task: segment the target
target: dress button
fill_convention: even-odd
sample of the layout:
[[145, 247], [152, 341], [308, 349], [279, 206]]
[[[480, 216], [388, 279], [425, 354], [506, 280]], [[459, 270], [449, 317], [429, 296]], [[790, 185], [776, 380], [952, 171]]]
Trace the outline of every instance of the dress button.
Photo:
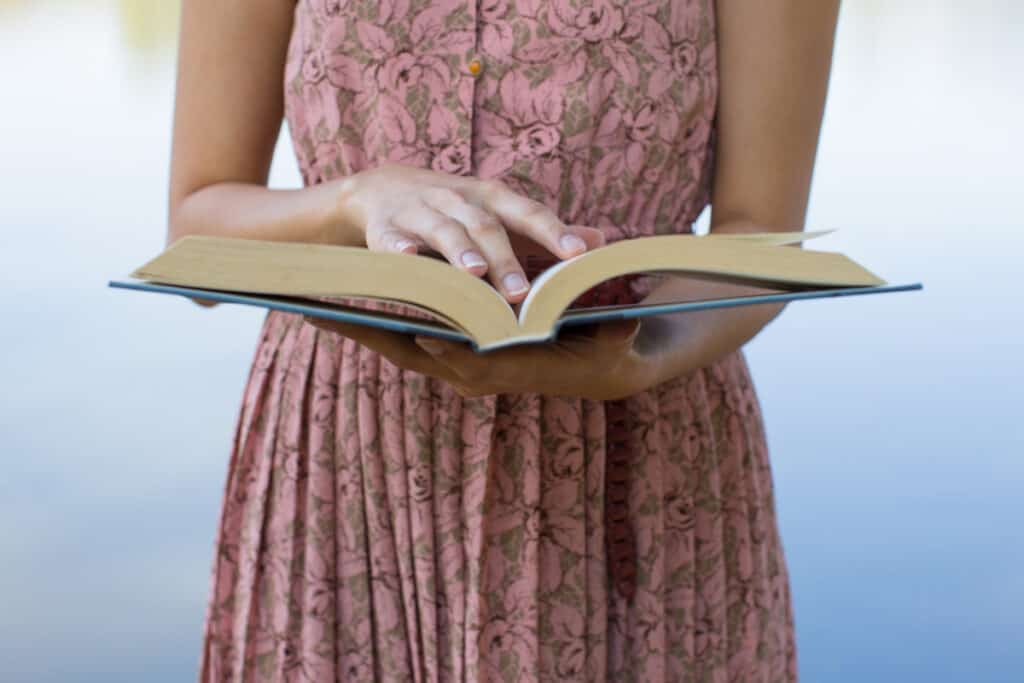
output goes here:
[[475, 76], [481, 72], [482, 68], [482, 63], [479, 59], [475, 58], [468, 63], [468, 68], [471, 74]]

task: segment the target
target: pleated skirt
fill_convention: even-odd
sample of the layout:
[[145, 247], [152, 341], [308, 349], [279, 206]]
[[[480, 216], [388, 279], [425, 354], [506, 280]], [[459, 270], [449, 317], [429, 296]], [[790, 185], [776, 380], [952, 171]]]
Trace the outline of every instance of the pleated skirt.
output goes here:
[[271, 311], [264, 321], [237, 419], [216, 540], [200, 670], [200, 681], [430, 682], [481, 681], [795, 682], [798, 676], [788, 572], [776, 520], [772, 476], [760, 407], [742, 351], [628, 399], [631, 421], [629, 515], [637, 550], [636, 593], [626, 600], [609, 583], [604, 524], [605, 415], [603, 402], [523, 393], [463, 399], [445, 382], [403, 370], [353, 341], [303, 323], [300, 316]]

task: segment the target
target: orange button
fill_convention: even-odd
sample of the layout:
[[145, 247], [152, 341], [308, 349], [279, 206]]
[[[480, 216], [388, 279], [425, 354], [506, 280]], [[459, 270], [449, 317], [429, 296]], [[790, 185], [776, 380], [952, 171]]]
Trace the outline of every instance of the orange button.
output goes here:
[[476, 76], [481, 72], [482, 68], [482, 63], [479, 59], [475, 58], [468, 63], [469, 72]]

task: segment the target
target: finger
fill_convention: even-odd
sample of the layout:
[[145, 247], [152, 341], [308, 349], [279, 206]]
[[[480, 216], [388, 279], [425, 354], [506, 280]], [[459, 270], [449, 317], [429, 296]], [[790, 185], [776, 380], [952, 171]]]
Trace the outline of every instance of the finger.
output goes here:
[[581, 238], [587, 245], [589, 251], [606, 245], [607, 241], [603, 231], [599, 229], [588, 226], [575, 224], [568, 224], [568, 229]]
[[418, 252], [420, 241], [414, 236], [392, 226], [388, 223], [379, 228], [367, 226], [366, 234], [367, 248], [374, 251], [384, 251], [413, 254]]
[[417, 343], [432, 354], [439, 362], [444, 363], [456, 374], [457, 381], [475, 391], [486, 393], [520, 393], [526, 391], [539, 391], [559, 382], [574, 366], [574, 362], [581, 356], [577, 351], [554, 344], [529, 345], [503, 349], [482, 355], [474, 352], [463, 345], [432, 339], [417, 337]]
[[391, 223], [404, 232], [412, 233], [442, 254], [450, 263], [478, 276], [483, 275], [487, 269], [487, 262], [478, 251], [462, 223], [425, 203], [420, 203], [402, 211], [391, 218]]
[[575, 353], [591, 353], [596, 348], [613, 348], [632, 347], [641, 327], [638, 319], [609, 321], [570, 328], [558, 337], [556, 344], [564, 347]]
[[599, 344], [611, 346], [631, 346], [639, 332], [641, 323], [640, 319], [624, 319], [604, 322], [598, 325], [591, 340]]
[[447, 354], [455, 353], [458, 349], [458, 345], [450, 341], [423, 335], [417, 335], [412, 339], [416, 345], [434, 357], [441, 357]]
[[514, 251], [505, 228], [495, 215], [466, 201], [461, 194], [451, 191], [446, 188], [435, 188], [427, 197], [428, 203], [434, 208], [454, 218], [464, 225], [471, 239], [476, 243], [488, 264], [487, 275], [493, 286], [511, 302], [516, 302], [524, 298], [528, 291], [529, 284], [524, 271]]
[[450, 371], [452, 376], [448, 381], [462, 398], [471, 398], [498, 393], [497, 386], [470, 368], [480, 368], [476, 364], [479, 360], [478, 354], [469, 350], [461, 344], [431, 337], [416, 336], [414, 340], [417, 345]]
[[380, 354], [396, 365], [408, 370], [437, 377], [450, 381], [456, 376], [443, 364], [439, 364], [428, 354], [423, 352], [412, 340], [410, 336], [403, 334], [366, 326], [303, 316], [304, 321], [322, 330], [340, 334]]
[[456, 380], [465, 385], [474, 387], [483, 384], [488, 384], [494, 381], [496, 375], [495, 371], [502, 367], [500, 352], [483, 356], [459, 344], [438, 339], [421, 336], [416, 336], [415, 343], [436, 361], [446, 366], [456, 376]]
[[408, 349], [403, 347], [402, 341], [405, 336], [399, 333], [363, 325], [303, 316], [305, 322], [325, 331], [336, 333], [353, 340], [362, 345], [377, 351], [385, 355], [401, 358]]
[[501, 180], [491, 179], [483, 182], [481, 197], [484, 208], [492, 212], [510, 230], [532, 239], [560, 258], [570, 258], [588, 250], [588, 245], [584, 238], [562, 222], [551, 208], [540, 202], [512, 191]]

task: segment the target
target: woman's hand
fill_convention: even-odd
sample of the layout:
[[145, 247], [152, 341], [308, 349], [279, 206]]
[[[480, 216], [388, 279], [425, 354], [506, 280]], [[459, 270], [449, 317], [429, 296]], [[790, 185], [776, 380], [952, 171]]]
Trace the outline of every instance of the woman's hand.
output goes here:
[[598, 400], [616, 400], [642, 391], [662, 380], [661, 352], [657, 345], [643, 341], [641, 324], [637, 320], [606, 323], [591, 328], [591, 333], [565, 333], [549, 344], [516, 346], [479, 354], [464, 344], [419, 336], [415, 337], [378, 329], [307, 317], [305, 321], [323, 330], [340, 334], [376, 351], [400, 367], [448, 381], [464, 398], [503, 393], [537, 393], [560, 396], [572, 396]]
[[604, 244], [603, 232], [593, 227], [564, 225], [549, 207], [540, 202], [516, 193], [499, 180], [455, 175], [393, 162], [386, 162], [342, 179], [345, 189], [337, 194], [337, 237], [328, 236], [327, 242], [344, 243], [343, 235], [357, 229], [364, 235], [367, 248], [371, 250], [414, 253], [426, 247], [438, 252], [454, 265], [478, 276], [486, 275], [495, 288], [511, 303], [521, 302], [528, 293], [529, 283], [510, 240], [510, 234], [527, 238], [563, 260]]

